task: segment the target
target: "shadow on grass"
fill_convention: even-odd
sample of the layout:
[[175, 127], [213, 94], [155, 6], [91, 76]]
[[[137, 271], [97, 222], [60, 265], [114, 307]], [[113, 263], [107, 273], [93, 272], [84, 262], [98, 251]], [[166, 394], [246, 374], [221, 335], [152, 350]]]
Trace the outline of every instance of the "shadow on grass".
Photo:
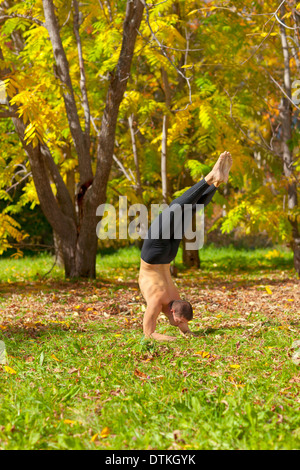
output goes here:
[[[78, 335], [82, 336], [82, 334], [87, 333], [88, 335], [90, 328], [94, 325], [83, 323], [85, 324], [77, 324], [73, 323], [68, 327], [62, 324], [54, 324], [38, 325], [34, 328], [29, 328], [24, 325], [10, 325], [3, 331], [1, 331], [0, 337], [0, 341], [13, 340], [13, 348], [22, 348], [23, 341], [37, 340], [41, 344], [46, 343], [50, 338], [57, 337], [58, 339], [70, 335], [73, 339]], [[119, 331], [112, 326], [97, 326], [97, 334], [102, 334], [104, 335], [117, 333]]]
[[194, 281], [190, 279], [186, 280], [190, 287], [197, 287], [201, 288], [203, 286], [207, 287], [208, 284], [210, 290], [219, 289], [223, 287], [227, 289], [239, 288], [243, 288], [245, 290], [260, 286], [263, 291], [263, 287], [268, 286], [272, 286], [283, 285], [286, 283], [295, 282], [299, 281], [295, 278], [291, 278], [273, 279], [269, 278], [243, 279], [239, 279], [235, 280], [229, 279], [220, 279], [211, 277], [201, 281], [201, 278]]
[[[219, 327], [215, 328], [211, 327], [204, 328], [193, 332], [194, 335], [198, 337], [205, 337], [209, 335], [224, 335], [228, 332], [235, 332], [239, 330], [243, 332], [250, 332], [255, 327], [247, 327], [241, 326], [235, 325], [237, 326], [229, 326]], [[283, 325], [279, 322], [266, 321], [261, 323], [260, 328], [273, 327], [279, 327]], [[288, 322], [285, 322], [285, 326], [287, 324], [291, 326], [296, 326], [300, 325], [300, 321], [292, 321]], [[255, 334], [259, 334], [259, 330], [255, 333]]]
[[249, 327], [237, 326], [233, 326], [229, 327], [227, 326], [222, 328], [218, 327], [218, 328], [207, 327], [196, 331], [194, 329], [192, 334], [198, 337], [205, 337], [209, 335], [213, 335], [218, 334], [225, 335], [227, 331], [231, 331], [240, 330], [244, 331], [252, 329]]
[[68, 293], [72, 290], [84, 289], [93, 292], [94, 289], [112, 288], [115, 290], [133, 288], [138, 290], [138, 282], [130, 279], [122, 281], [106, 278], [94, 280], [66, 280], [62, 281], [50, 280], [43, 282], [39, 280], [27, 282], [12, 282], [8, 283], [6, 282], [0, 283], [0, 297], [7, 294], [28, 294], [44, 292], [45, 293], [56, 293], [54, 292]]

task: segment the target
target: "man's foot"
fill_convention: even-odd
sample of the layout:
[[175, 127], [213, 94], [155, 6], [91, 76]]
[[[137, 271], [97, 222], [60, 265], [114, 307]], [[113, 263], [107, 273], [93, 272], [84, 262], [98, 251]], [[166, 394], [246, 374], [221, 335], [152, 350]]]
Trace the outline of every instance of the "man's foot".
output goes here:
[[229, 175], [230, 170], [232, 165], [232, 158], [230, 153], [226, 151], [227, 152], [225, 152], [221, 154], [212, 171], [205, 178], [206, 182], [211, 185], [212, 184], [213, 184], [217, 187], [222, 183], [227, 183]]

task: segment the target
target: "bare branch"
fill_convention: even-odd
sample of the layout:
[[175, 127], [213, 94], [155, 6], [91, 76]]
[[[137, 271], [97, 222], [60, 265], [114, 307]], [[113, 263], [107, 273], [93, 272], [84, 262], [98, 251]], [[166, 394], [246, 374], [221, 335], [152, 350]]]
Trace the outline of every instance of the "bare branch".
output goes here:
[[73, 16], [74, 22], [74, 31], [77, 45], [79, 62], [80, 74], [80, 88], [82, 96], [82, 100], [84, 112], [85, 120], [85, 136], [88, 149], [90, 146], [90, 109], [89, 105], [87, 89], [86, 84], [86, 78], [84, 62], [82, 48], [81, 40], [79, 30], [79, 9], [77, 0], [73, 0], [74, 8], [74, 12]]
[[250, 57], [245, 60], [245, 61], [240, 64], [241, 66], [243, 65], [250, 60], [251, 60], [252, 57], [257, 54], [258, 51], [267, 39], [268, 39], [272, 32], [276, 23], [275, 21], [274, 21], [267, 35], [256, 48], [254, 52], [250, 55]]
[[[113, 19], [112, 18], [112, 14], [111, 7], [109, 2], [105, 1], [105, 3], [107, 7], [109, 14], [109, 20], [112, 24]], [[100, 6], [106, 19], [107, 21], [108, 19], [106, 15], [105, 8], [104, 8], [102, 3], [101, 0], [98, 0]]]
[[32, 172], [27, 173], [21, 180], [20, 180], [15, 183], [10, 187], [7, 189], [6, 190], [7, 193], [16, 187], [20, 184], [26, 179], [31, 176], [32, 176]]
[[249, 136], [242, 128], [239, 124], [238, 122], [233, 115], [233, 99], [236, 94], [232, 97], [230, 96], [229, 92], [225, 89], [223, 89], [230, 101], [230, 118], [231, 118], [235, 125], [241, 132], [247, 140], [253, 143], [266, 151], [270, 152], [282, 160], [282, 156], [276, 152], [272, 146], [268, 145], [264, 138], [262, 143], [258, 141], [257, 141]]
[[91, 114], [90, 118], [95, 131], [97, 136], [99, 137], [100, 132], [96, 125], [95, 120], [95, 119]]
[[58, 75], [62, 85], [63, 95], [67, 116], [79, 163], [80, 183], [83, 184], [93, 178], [93, 175], [89, 150], [85, 137], [81, 127], [76, 104], [73, 87], [71, 81], [69, 65], [60, 35], [58, 21], [55, 15], [53, 0], [43, 0], [43, 4], [47, 30], [49, 34], [52, 45], [54, 57], [56, 62]]
[[134, 184], [134, 180], [130, 177], [122, 163], [120, 162], [116, 156], [117, 155], [113, 155], [113, 159], [117, 164], [125, 176], [130, 182], [132, 184]]
[[168, 116], [164, 113], [163, 118], [162, 136], [161, 155], [161, 170], [162, 190], [163, 202], [168, 204], [168, 190], [167, 169], [167, 147], [168, 129], [169, 121]]
[[110, 0], [105, 0], [105, 3], [107, 7], [109, 14], [109, 18], [111, 23], [113, 21], [112, 12], [110, 2]]
[[278, 23], [284, 27], [284, 28], [292, 30], [296, 30], [300, 28], [298, 27], [290, 27], [288, 26], [279, 19], [277, 13], [274, 14], [274, 15]]
[[14, 13], [9, 15], [4, 15], [0, 16], [0, 22], [5, 21], [8, 19], [20, 18], [23, 19], [27, 20], [36, 24], [39, 26], [41, 26], [46, 27], [45, 23], [34, 17], [32, 17], [28, 15], [18, 14]]
[[163, 116], [162, 136], [161, 155], [161, 170], [162, 190], [163, 202], [168, 204], [168, 187], [167, 170], [168, 156], [167, 147], [169, 124], [170, 120], [169, 119], [169, 114], [171, 106], [171, 100], [172, 96], [171, 92], [171, 88], [169, 83], [168, 76], [164, 68], [162, 68], [161, 73], [165, 98], [166, 105], [168, 109]]
[[72, 10], [72, 8], [71, 8], [68, 13], [68, 15], [65, 21], [62, 25], [63, 28], [68, 22], [70, 18]]
[[186, 75], [179, 69], [176, 66], [165, 51], [164, 52], [163, 46], [158, 39], [155, 34], [152, 28], [150, 23], [149, 12], [149, 7], [146, 2], [147, 1], [143, 0], [144, 6], [145, 4], [146, 14], [146, 21], [152, 36], [153, 40], [157, 43], [162, 54], [168, 61], [177, 72], [186, 82], [188, 86], [189, 92], [189, 102], [185, 108], [183, 109], [176, 110], [176, 112], [184, 110], [189, 106], [192, 104], [192, 91], [190, 81], [192, 77], [186, 77]]
[[164, 0], [156, 4], [154, 4], [150, 7], [153, 9], [162, 4], [166, 3], [168, 0]]
[[278, 87], [281, 92], [295, 108], [300, 111], [300, 109], [297, 105], [290, 97], [283, 88], [275, 79], [269, 72], [267, 72], [270, 78], [277, 87]]
[[104, 111], [98, 140], [97, 159], [97, 165], [94, 183], [91, 188], [89, 195], [91, 206], [98, 206], [105, 198], [105, 193], [113, 158], [115, 142], [115, 135], [119, 108], [127, 86], [127, 82], [130, 75], [131, 66], [135, 47], [137, 34], [143, 17], [144, 5], [141, 0], [127, 0], [125, 19], [123, 25], [123, 36], [121, 49], [119, 59], [116, 67], [110, 75], [110, 82], [106, 98], [106, 103]]
[[[150, 48], [155, 49], [159, 49], [163, 48], [186, 53], [186, 48], [184, 49], [176, 48], [162, 44], [161, 42], [160, 45], [160, 46], [152, 44], [151, 45], [152, 40], [147, 38], [139, 31], [138, 33], [147, 45], [149, 45]], [[198, 48], [196, 49], [189, 49], [189, 52], [197, 52], [202, 51], [205, 49], [203, 48]], [[142, 47], [140, 50], [143, 49]]]
[[128, 122], [130, 131], [132, 144], [132, 148], [134, 159], [136, 174], [136, 186], [137, 192], [141, 197], [142, 195], [142, 190], [141, 179], [140, 174], [139, 161], [136, 143], [134, 128], [133, 121], [133, 115], [128, 116]]

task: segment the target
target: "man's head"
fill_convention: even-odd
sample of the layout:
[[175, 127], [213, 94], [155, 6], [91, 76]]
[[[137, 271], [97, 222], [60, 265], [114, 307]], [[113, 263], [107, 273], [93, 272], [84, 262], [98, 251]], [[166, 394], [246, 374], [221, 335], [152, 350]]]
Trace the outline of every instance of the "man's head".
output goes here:
[[193, 310], [192, 305], [187, 301], [179, 300], [175, 300], [170, 302], [170, 311], [173, 315], [173, 317], [175, 324], [186, 323], [193, 319]]

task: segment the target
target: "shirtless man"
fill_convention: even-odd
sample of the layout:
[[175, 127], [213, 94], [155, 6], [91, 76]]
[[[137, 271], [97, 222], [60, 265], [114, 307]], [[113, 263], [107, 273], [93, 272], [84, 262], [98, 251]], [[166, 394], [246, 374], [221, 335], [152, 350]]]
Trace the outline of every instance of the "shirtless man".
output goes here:
[[[230, 152], [224, 152], [219, 158], [213, 169], [205, 178], [185, 192], [182, 196], [174, 200], [154, 221], [149, 229], [148, 236], [144, 241], [141, 256], [141, 262], [139, 276], [139, 285], [143, 296], [147, 304], [143, 322], [143, 330], [146, 337], [164, 341], [171, 341], [177, 338], [161, 334], [155, 332], [157, 319], [161, 311], [166, 315], [171, 325], [177, 326], [183, 335], [192, 334], [187, 324], [193, 317], [193, 310], [190, 303], [181, 299], [177, 288], [173, 282], [170, 272], [170, 263], [175, 259], [181, 239], [174, 236], [174, 210], [173, 205], [177, 204], [176, 208], [182, 211], [184, 204], [192, 204], [193, 208], [198, 204], [207, 205], [211, 200], [219, 185], [228, 181], [229, 172], [232, 165], [232, 158]], [[167, 232], [171, 234], [166, 238], [163, 234]], [[168, 227], [163, 225], [168, 223]]]

